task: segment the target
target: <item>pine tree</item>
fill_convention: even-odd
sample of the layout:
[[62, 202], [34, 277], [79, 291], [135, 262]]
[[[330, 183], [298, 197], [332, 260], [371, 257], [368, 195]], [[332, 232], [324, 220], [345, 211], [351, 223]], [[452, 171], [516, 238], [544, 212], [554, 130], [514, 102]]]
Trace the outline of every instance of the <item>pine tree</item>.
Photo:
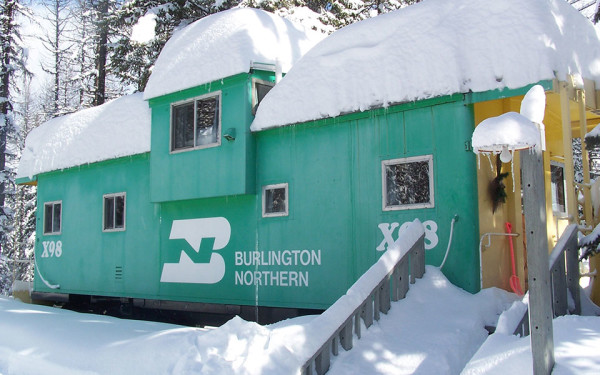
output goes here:
[[[12, 210], [14, 214], [13, 230], [9, 233], [5, 249], [7, 256], [12, 260], [12, 277], [16, 280], [31, 281], [33, 278], [35, 235], [36, 187], [31, 185], [16, 186], [15, 194], [7, 197], [7, 204]], [[15, 149], [13, 164], [17, 164], [23, 151], [26, 135], [40, 123], [46, 119], [41, 116], [30, 90], [31, 77], [25, 76], [23, 80], [21, 98], [17, 105], [16, 117], [19, 126], [12, 143]]]
[[[116, 17], [111, 18], [112, 22], [111, 28], [118, 31], [118, 40], [112, 44], [110, 52], [111, 61], [110, 66], [111, 71], [124, 83], [134, 85], [137, 91], [143, 91], [150, 75], [150, 70], [163, 47], [176, 29], [183, 27], [199, 19], [223, 9], [227, 9], [230, 5], [224, 4], [218, 8], [213, 0], [177, 0], [173, 1], [159, 0], [144, 1], [140, 0], [134, 0], [127, 3], [116, 13]], [[132, 40], [131, 35], [132, 28], [140, 18], [148, 14], [154, 14], [156, 19], [155, 35], [152, 40], [143, 42]]]
[[[12, 84], [19, 73], [26, 73], [24, 51], [21, 45], [21, 40], [16, 19], [19, 14], [25, 14], [25, 10], [17, 0], [2, 0], [0, 4], [0, 255], [1, 271], [6, 271], [7, 258], [5, 252], [8, 234], [12, 229], [13, 212], [6, 204], [7, 196], [13, 193], [14, 185], [14, 173], [8, 168], [8, 163], [14, 155], [8, 143], [14, 135], [16, 131], [14, 119], [12, 95], [16, 89]], [[0, 288], [5, 293], [8, 280], [4, 272], [0, 277]]]

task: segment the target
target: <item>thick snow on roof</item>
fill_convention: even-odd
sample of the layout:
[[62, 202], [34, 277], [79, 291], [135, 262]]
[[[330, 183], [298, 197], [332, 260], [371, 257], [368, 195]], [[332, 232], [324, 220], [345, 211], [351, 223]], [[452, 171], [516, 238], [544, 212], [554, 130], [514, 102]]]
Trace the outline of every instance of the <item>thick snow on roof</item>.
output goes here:
[[283, 18], [261, 10], [246, 8], [239, 8], [225, 11], [203, 18], [177, 32], [166, 44], [156, 62], [145, 91], [145, 100], [197, 86], [237, 74], [249, 71], [252, 62], [275, 64], [278, 60], [284, 72], [288, 71], [293, 63], [297, 60], [322, 38], [322, 34], [310, 31]]
[[87, 109], [50, 120], [35, 129], [28, 135], [18, 169], [17, 178], [31, 177], [41, 173], [109, 159], [148, 152], [150, 148], [150, 129], [151, 119], [150, 110], [147, 103], [143, 100], [142, 93], [138, 93], [110, 101], [100, 106]]
[[318, 119], [390, 104], [471, 91], [480, 92], [501, 88], [515, 88], [557, 77], [563, 81], [567, 74], [577, 73], [600, 84], [600, 38], [593, 25], [564, 0], [427, 0], [397, 11], [353, 24], [334, 33], [306, 54], [287, 75], [263, 100], [251, 129], [256, 131], [268, 128]]

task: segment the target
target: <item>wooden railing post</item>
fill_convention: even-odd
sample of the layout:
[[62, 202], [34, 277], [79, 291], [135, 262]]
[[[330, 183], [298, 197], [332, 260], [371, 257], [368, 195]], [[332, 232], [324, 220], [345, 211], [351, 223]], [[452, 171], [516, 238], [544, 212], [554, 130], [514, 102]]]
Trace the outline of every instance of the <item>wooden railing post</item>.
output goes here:
[[566, 281], [564, 253], [562, 253], [554, 264], [550, 271], [551, 273], [552, 296], [553, 302], [553, 315], [554, 317], [566, 315], [568, 310], [567, 287]]
[[[326, 341], [302, 366], [301, 371], [302, 375], [312, 375], [313, 369], [319, 375], [325, 374], [329, 370], [331, 354], [338, 356], [338, 346], [341, 345], [346, 351], [353, 348], [353, 328], [359, 340], [361, 336], [361, 318], [368, 329], [375, 320], [379, 320], [381, 312], [387, 314], [391, 307], [391, 301], [396, 301], [406, 296], [409, 286], [409, 281], [423, 277], [425, 272], [424, 249], [424, 233], [421, 232], [421, 236], [413, 242], [411, 248], [400, 254], [394, 254], [394, 266], [390, 268], [386, 265], [384, 269], [387, 275], [383, 276], [379, 273], [375, 273], [378, 279], [382, 277], [378, 285], [368, 284], [371, 292], [362, 303], [355, 301], [354, 309], [329, 337]], [[343, 305], [349, 301], [343, 301], [343, 297], [328, 310], [331, 317], [337, 303]], [[412, 225], [422, 225], [416, 219]], [[366, 280], [371, 279], [367, 276]]]
[[390, 289], [390, 284], [391, 278], [389, 274], [381, 283], [379, 288], [380, 292], [379, 294], [380, 302], [380, 311], [387, 314], [391, 307], [391, 303], [390, 298], [391, 298]]
[[[564, 231], [549, 257], [549, 271], [551, 282], [552, 291], [551, 295], [552, 299], [552, 316], [555, 317], [565, 315], [569, 312], [568, 295], [570, 292], [575, 304], [572, 314], [581, 314], [581, 309], [579, 279], [579, 270], [578, 247], [577, 237], [578, 229], [576, 224], [570, 224]], [[514, 334], [518, 334], [525, 336], [530, 334], [529, 329], [528, 311], [526, 311], [524, 316], [518, 326], [515, 330]]]
[[315, 360], [315, 368], [317, 375], [322, 375], [326, 373], [329, 369], [330, 365], [330, 349], [329, 351], [330, 346], [330, 342], [328, 342], [329, 345], [326, 345], [326, 349], [320, 351]]
[[392, 301], [397, 301], [404, 298], [409, 288], [409, 274], [408, 263], [404, 257], [394, 269], [393, 280], [393, 284]]
[[566, 262], [567, 282], [567, 286], [575, 303], [574, 309], [570, 312], [577, 315], [581, 314], [580, 286], [579, 283], [580, 276], [577, 232], [573, 231], [568, 241], [567, 248], [565, 256]]

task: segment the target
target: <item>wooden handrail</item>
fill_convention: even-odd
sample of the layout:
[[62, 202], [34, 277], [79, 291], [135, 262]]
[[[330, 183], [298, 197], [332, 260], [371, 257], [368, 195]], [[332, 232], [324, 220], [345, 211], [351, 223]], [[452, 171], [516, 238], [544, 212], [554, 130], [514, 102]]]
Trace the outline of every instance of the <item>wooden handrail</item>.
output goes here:
[[338, 356], [340, 344], [346, 351], [353, 348], [353, 334], [361, 339], [361, 325], [360, 320], [362, 319], [367, 329], [373, 324], [374, 320], [379, 320], [381, 313], [387, 314], [391, 306], [391, 302], [404, 298], [409, 288], [409, 283], [414, 283], [415, 279], [423, 277], [425, 270], [424, 230], [421, 223], [416, 220], [409, 225], [407, 229], [401, 232], [396, 242], [397, 248], [389, 249], [349, 290], [347, 294], [343, 296], [320, 316], [323, 320], [333, 319], [337, 322], [331, 332], [322, 336], [321, 341], [316, 343], [318, 349], [305, 360], [301, 368], [301, 374], [312, 375], [314, 370], [317, 375], [325, 374], [329, 369], [331, 354]]
[[[570, 224], [564, 231], [549, 257], [549, 268], [551, 279], [553, 316], [556, 317], [566, 315], [567, 313], [580, 314], [581, 310], [579, 279], [578, 241], [577, 236], [578, 228], [576, 224]], [[529, 335], [529, 327], [528, 310], [526, 310], [520, 322], [513, 333], [517, 335], [525, 336]], [[569, 293], [574, 303], [569, 310]]]

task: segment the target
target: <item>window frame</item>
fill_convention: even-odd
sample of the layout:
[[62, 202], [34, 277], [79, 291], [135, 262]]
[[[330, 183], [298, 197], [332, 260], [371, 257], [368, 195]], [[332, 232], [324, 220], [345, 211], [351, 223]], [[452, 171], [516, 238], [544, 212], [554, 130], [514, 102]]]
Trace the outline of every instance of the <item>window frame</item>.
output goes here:
[[[280, 183], [278, 184], [263, 185], [262, 190], [262, 217], [266, 218], [267, 217], [280, 217], [289, 216], [289, 183]], [[282, 189], [280, 188], [285, 188], [285, 211], [281, 212], [269, 212], [271, 213], [266, 212], [266, 190]]]
[[272, 87], [271, 88], [271, 89], [275, 86], [275, 82], [270, 81], [257, 78], [252, 78], [252, 114], [255, 115], [260, 104], [258, 97], [257, 84], [259, 84]]
[[[43, 235], [60, 235], [62, 232], [62, 200], [58, 200], [54, 201], [44, 202], [43, 223], [43, 227], [42, 229]], [[51, 231], [47, 231], [46, 224], [46, 208], [48, 205], [52, 205], [52, 229]], [[60, 205], [59, 228], [59, 229], [56, 233], [54, 230], [54, 208], [56, 205]]]
[[[169, 150], [170, 154], [174, 154], [184, 152], [221, 146], [222, 118], [222, 93], [219, 89], [219, 91], [212, 92], [192, 98], [171, 103], [170, 108], [169, 120], [170, 124], [169, 131]], [[218, 97], [218, 109], [217, 132], [217, 138], [216, 142], [202, 145], [196, 145], [197, 125], [197, 102], [207, 99], [213, 97]], [[174, 149], [173, 140], [174, 123], [173, 118], [174, 108], [180, 106], [185, 105], [193, 102], [194, 108], [193, 112], [194, 114], [194, 118], [193, 122], [194, 126], [194, 140], [193, 142], [194, 146], [190, 147]]]
[[[422, 155], [409, 157], [385, 160], [382, 160], [381, 164], [382, 186], [382, 210], [386, 211], [409, 210], [416, 209], [435, 208], [434, 172], [433, 159], [433, 154]], [[393, 165], [414, 163], [415, 162], [422, 162], [427, 160], [429, 169], [429, 202], [427, 203], [404, 204], [387, 206], [387, 185], [386, 166]]]
[[[551, 184], [550, 188], [551, 192], [551, 203], [553, 214], [558, 217], [566, 216], [568, 212], [566, 195], [567, 191], [565, 173], [565, 167], [564, 163], [551, 160], [550, 163]], [[553, 187], [554, 183], [552, 180], [552, 167], [562, 168], [562, 180], [563, 184], [562, 196], [564, 204], [564, 210], [560, 211], [554, 210], [554, 199], [557, 198], [554, 194], [555, 193]]]
[[[102, 213], [103, 211], [102, 220], [102, 232], [121, 232], [126, 230], [126, 221], [127, 203], [126, 192], [119, 192], [117, 193], [103, 194], [102, 205]], [[113, 228], [106, 228], [106, 199], [115, 198], [117, 197], [123, 197], [123, 227], [116, 227], [116, 207], [113, 203]]]

